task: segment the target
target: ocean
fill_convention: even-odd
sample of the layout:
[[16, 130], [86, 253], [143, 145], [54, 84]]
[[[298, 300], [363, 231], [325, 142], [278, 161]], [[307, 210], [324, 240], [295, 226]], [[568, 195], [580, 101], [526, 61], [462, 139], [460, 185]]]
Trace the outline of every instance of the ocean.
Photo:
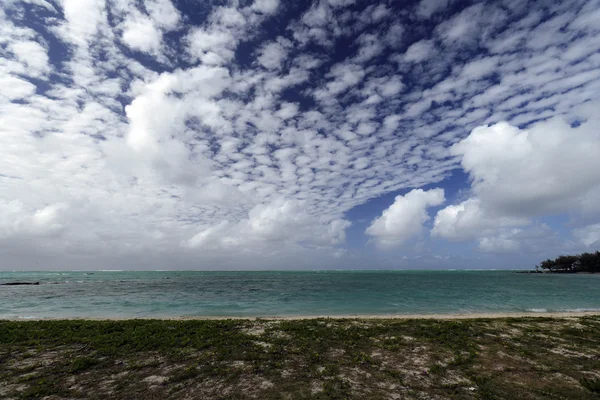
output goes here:
[[244, 272], [166, 271], [139, 271], [47, 272], [0, 272], [0, 284], [20, 281], [41, 282], [34, 286], [0, 286], [0, 318], [22, 319], [41, 318], [144, 318], [148, 317], [253, 316], [311, 316], [430, 314], [524, 312], [600, 311], [600, 275], [580, 275], [520, 274], [510, 271], [266, 271]]

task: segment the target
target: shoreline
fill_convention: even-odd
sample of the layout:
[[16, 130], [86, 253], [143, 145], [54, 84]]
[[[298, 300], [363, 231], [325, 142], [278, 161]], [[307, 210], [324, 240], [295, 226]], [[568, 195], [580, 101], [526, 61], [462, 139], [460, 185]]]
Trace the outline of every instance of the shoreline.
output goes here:
[[281, 316], [163, 316], [141, 317], [54, 317], [28, 318], [19, 317], [13, 318], [0, 318], [0, 321], [70, 321], [74, 320], [91, 321], [117, 321], [140, 320], [171, 320], [175, 321], [198, 320], [246, 320], [250, 321], [271, 320], [280, 320], [284, 321], [291, 320], [332, 319], [397, 320], [453, 320], [486, 319], [525, 318], [574, 318], [600, 315], [600, 310], [596, 311], [535, 312], [509, 312], [487, 313], [463, 313], [441, 314], [369, 314], [327, 315], [303, 315]]

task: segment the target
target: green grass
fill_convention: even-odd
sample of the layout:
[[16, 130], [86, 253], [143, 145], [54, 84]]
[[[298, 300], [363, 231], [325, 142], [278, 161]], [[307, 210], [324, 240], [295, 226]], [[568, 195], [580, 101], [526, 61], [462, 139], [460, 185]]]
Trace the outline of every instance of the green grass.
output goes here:
[[318, 319], [296, 320], [226, 320], [26, 321], [0, 321], [0, 398], [27, 399], [49, 398], [122, 399], [138, 398], [159, 399], [199, 398], [208, 399], [384, 399], [396, 396], [400, 398], [481, 399], [600, 399], [600, 316], [567, 319], [525, 318], [455, 320], [414, 320]]
[[87, 370], [98, 364], [100, 364], [100, 360], [92, 357], [80, 357], [74, 359], [71, 364], [69, 371], [71, 373], [79, 373]]
[[586, 378], [582, 378], [580, 382], [581, 382], [582, 386], [589, 390], [591, 392], [595, 393], [600, 394], [600, 379], [598, 378], [591, 378], [593, 379]]

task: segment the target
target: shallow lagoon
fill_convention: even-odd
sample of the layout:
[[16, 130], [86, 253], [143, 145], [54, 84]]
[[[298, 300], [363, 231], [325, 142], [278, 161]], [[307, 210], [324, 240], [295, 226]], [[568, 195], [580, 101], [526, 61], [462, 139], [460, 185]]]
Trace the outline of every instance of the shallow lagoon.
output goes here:
[[512, 271], [295, 271], [219, 272], [181, 271], [96, 271], [92, 274], [84, 272], [0, 272], [0, 283], [19, 281], [40, 281], [38, 286], [0, 286], [0, 318], [108, 317], [245, 316], [273, 316], [437, 314], [521, 312], [548, 312], [600, 310], [600, 275], [585, 275], [518, 274]]

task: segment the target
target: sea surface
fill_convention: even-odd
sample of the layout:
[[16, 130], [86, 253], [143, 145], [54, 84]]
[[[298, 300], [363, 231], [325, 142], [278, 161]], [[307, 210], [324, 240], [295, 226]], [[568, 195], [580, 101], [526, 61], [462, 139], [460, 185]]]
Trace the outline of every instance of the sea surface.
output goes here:
[[0, 318], [27, 319], [31, 318], [108, 317], [269, 316], [436, 314], [471, 313], [589, 311], [600, 310], [600, 275], [579, 275], [521, 274], [510, 271], [365, 271], [245, 272], [155, 271], [96, 271], [92, 272], [0, 272], [0, 283], [24, 281], [41, 283], [35, 286], [0, 286]]

